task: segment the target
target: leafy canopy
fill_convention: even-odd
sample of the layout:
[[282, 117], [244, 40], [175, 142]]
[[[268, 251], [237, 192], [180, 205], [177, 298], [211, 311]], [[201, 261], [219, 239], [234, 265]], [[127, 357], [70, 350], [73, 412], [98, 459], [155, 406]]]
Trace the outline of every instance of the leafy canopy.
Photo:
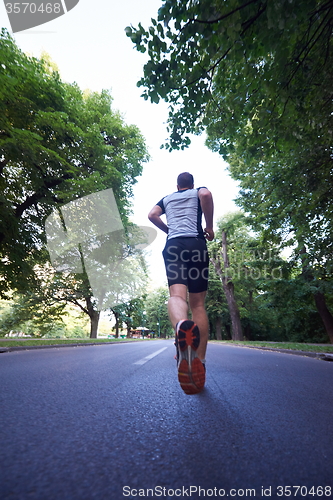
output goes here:
[[46, 261], [44, 224], [46, 218], [54, 209], [84, 195], [109, 188], [113, 189], [123, 224], [127, 226], [133, 184], [141, 173], [143, 164], [148, 158], [145, 142], [137, 127], [125, 124], [120, 114], [111, 109], [112, 99], [107, 90], [100, 93], [82, 92], [76, 84], [70, 85], [62, 82], [58, 74], [47, 60], [40, 60], [26, 56], [16, 45], [4, 29], [0, 36], [0, 270], [0, 294], [4, 294], [12, 288], [23, 291], [29, 287], [29, 280], [34, 280], [34, 264]]
[[189, 1], [165, 0], [149, 29], [128, 27], [127, 34], [140, 52], [148, 52], [148, 61], [144, 67], [144, 75], [138, 83], [144, 89], [143, 97], [157, 103], [161, 98], [169, 103], [169, 138], [166, 146], [168, 150], [183, 148], [190, 144], [189, 133], [199, 133], [206, 129], [208, 135], [207, 146], [220, 153], [229, 164], [232, 176], [239, 181], [241, 189], [238, 203], [251, 217], [251, 223], [275, 244], [283, 242], [302, 248], [305, 244], [312, 264], [323, 274], [324, 269], [331, 275], [333, 230], [332, 133], [333, 128], [332, 89], [333, 74], [332, 37], [333, 7], [331, 0], [306, 0], [299, 2], [292, 0], [213, 0]]
[[[143, 97], [157, 103], [161, 98], [170, 103], [170, 115], [169, 120], [170, 136], [167, 148], [179, 148], [189, 144], [187, 133], [198, 132], [217, 119], [225, 132], [226, 145], [247, 123], [248, 119], [265, 117], [265, 122], [274, 126], [274, 121], [284, 112], [294, 113], [301, 98], [303, 111], [311, 111], [313, 98], [319, 101], [322, 107], [330, 94], [322, 90], [330, 88], [330, 57], [332, 9], [331, 1], [305, 0], [300, 3], [293, 0], [249, 0], [214, 0], [189, 1], [165, 0], [158, 12], [157, 20], [152, 19], [152, 25], [146, 30], [139, 24], [139, 28], [129, 27], [125, 31], [140, 52], [148, 52], [149, 59], [144, 68], [144, 75], [137, 85], [144, 87]], [[311, 122], [316, 122], [316, 115]]]

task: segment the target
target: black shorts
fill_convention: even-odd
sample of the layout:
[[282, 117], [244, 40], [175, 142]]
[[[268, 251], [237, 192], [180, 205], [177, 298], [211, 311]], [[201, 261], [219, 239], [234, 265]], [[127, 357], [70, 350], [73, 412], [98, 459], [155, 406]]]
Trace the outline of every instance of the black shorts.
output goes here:
[[166, 268], [166, 272], [169, 286], [176, 284], [183, 284], [187, 286], [190, 293], [197, 293], [207, 291], [208, 285], [209, 263], [209, 258], [205, 239], [192, 237], [180, 237], [168, 240], [163, 251], [163, 256]]

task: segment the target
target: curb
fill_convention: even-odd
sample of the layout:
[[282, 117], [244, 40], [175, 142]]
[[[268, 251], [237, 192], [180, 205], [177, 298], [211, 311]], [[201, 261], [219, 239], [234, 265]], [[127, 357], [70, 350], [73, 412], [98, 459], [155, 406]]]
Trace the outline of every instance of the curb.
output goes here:
[[274, 348], [261, 346], [242, 345], [236, 344], [231, 344], [225, 343], [225, 345], [230, 345], [234, 347], [248, 348], [252, 349], [267, 350], [273, 352], [277, 352], [295, 355], [310, 357], [321, 360], [326, 361], [333, 361], [333, 353], [325, 353], [306, 351], [287, 349]]

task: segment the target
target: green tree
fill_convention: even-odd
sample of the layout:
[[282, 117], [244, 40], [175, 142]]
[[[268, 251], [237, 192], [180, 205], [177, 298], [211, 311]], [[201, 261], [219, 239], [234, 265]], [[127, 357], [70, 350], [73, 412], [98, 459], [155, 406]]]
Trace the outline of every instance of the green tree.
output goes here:
[[82, 196], [109, 188], [113, 189], [123, 224], [126, 229], [133, 184], [141, 173], [143, 164], [148, 158], [144, 140], [137, 127], [125, 124], [119, 113], [111, 110], [112, 99], [107, 91], [83, 94], [77, 85], [64, 84], [46, 61], [28, 57], [19, 50], [10, 36], [3, 29], [0, 39], [0, 201], [1, 212], [0, 233], [0, 285], [2, 296], [11, 289], [24, 291], [30, 287], [30, 280], [34, 280], [34, 264], [46, 261], [44, 224], [46, 217], [56, 208]]
[[258, 315], [260, 322], [260, 330], [256, 337], [257, 340], [300, 342], [323, 343], [329, 342], [328, 336], [322, 323], [317, 309], [313, 300], [313, 290], [311, 290], [311, 285], [302, 279], [300, 274], [296, 275], [293, 269], [291, 276], [265, 283], [261, 294], [256, 300], [258, 308]]
[[88, 333], [83, 315], [77, 308], [69, 307], [65, 304], [55, 303], [51, 304], [44, 301], [37, 301], [36, 296], [30, 293], [15, 297], [5, 314], [0, 317], [0, 336], [4, 336], [12, 331], [15, 335], [21, 332], [32, 337], [63, 338], [87, 337]]
[[230, 316], [221, 280], [217, 275], [213, 265], [210, 261], [209, 270], [209, 285], [205, 305], [209, 321], [210, 329], [210, 338], [220, 340], [224, 337], [225, 338], [231, 339], [231, 327]]
[[[13, 320], [16, 324], [20, 323], [21, 317], [31, 320], [38, 320], [45, 331], [50, 330], [50, 322], [61, 321], [67, 304], [72, 304], [88, 317], [90, 322], [90, 338], [97, 338], [98, 328], [101, 310], [92, 289], [86, 272], [81, 273], [67, 272], [57, 272], [48, 263], [43, 266], [34, 266], [34, 287], [30, 286], [29, 292], [19, 295], [15, 306], [17, 313], [13, 315]], [[139, 293], [147, 284], [147, 275], [144, 269], [145, 265], [140, 249], [135, 251], [129, 245], [127, 251], [123, 257], [128, 263], [128, 276], [122, 276], [119, 282], [115, 276], [114, 280], [115, 284], [113, 294], [117, 295], [113, 298], [115, 305], [112, 310], [117, 321], [118, 329], [122, 322], [126, 323], [137, 318], [140, 302]]]
[[126, 324], [127, 335], [128, 339], [131, 335], [131, 330], [143, 326], [145, 308], [145, 304], [146, 294], [132, 299], [127, 302], [117, 305], [111, 308], [111, 311], [116, 321], [115, 327], [116, 335], [114, 336], [119, 337], [119, 329], [121, 328], [122, 324]]
[[165, 338], [165, 337], [173, 334], [173, 330], [168, 316], [167, 303], [169, 296], [168, 289], [162, 287], [148, 294], [145, 305], [146, 309], [146, 320], [148, 328], [153, 332], [156, 336]]
[[[144, 140], [137, 127], [125, 124], [120, 114], [111, 109], [112, 100], [107, 90], [100, 93], [82, 92], [77, 85], [63, 84], [50, 61], [31, 58], [22, 53], [8, 34], [3, 29], [0, 39], [0, 204], [1, 211], [0, 232], [0, 294], [5, 298], [12, 290], [35, 295], [36, 304], [41, 300], [36, 265], [42, 265], [50, 259], [45, 249], [45, 222], [50, 213], [56, 213], [65, 205], [86, 195], [112, 188], [124, 230], [121, 237], [124, 241], [119, 245], [124, 254], [133, 255], [135, 241], [128, 243], [129, 230], [134, 230], [128, 219], [131, 209], [132, 190], [137, 177], [141, 175], [143, 163], [149, 159]], [[55, 276], [48, 292], [43, 292], [44, 297], [52, 297], [62, 303], [66, 301], [75, 302], [90, 317], [92, 338], [97, 335], [99, 313], [83, 264], [83, 272], [59, 274]], [[111, 237], [106, 235], [103, 242], [107, 244]]]
[[[241, 211], [224, 215], [219, 221], [215, 242], [209, 244], [211, 255], [211, 262], [215, 271], [215, 277], [220, 279], [225, 297], [221, 300], [219, 321], [221, 322], [223, 313], [226, 330], [229, 334], [230, 321], [232, 326], [231, 335], [233, 340], [243, 340], [243, 335], [248, 339], [254, 340], [254, 336], [265, 334], [265, 328], [258, 316], [258, 299], [263, 290], [263, 286], [271, 280], [277, 278], [281, 278], [283, 261], [279, 258], [277, 250], [262, 244], [258, 236], [252, 233], [245, 216]], [[226, 314], [225, 306], [230, 314]], [[274, 275], [278, 272], [278, 276]]]
[[[224, 231], [227, 236], [228, 269], [223, 268], [224, 259], [220, 258], [221, 267], [218, 274], [232, 282], [234, 289], [234, 296], [237, 307], [244, 336], [250, 340], [295, 341], [327, 342], [328, 338], [312, 298], [314, 284], [306, 276], [307, 269], [292, 258], [288, 261], [281, 258], [279, 247], [269, 245], [257, 234], [252, 231], [244, 214], [240, 213], [226, 214], [219, 222], [215, 241], [209, 244], [212, 260], [216, 262], [218, 254], [222, 252], [222, 236]], [[219, 317], [223, 326], [228, 327], [231, 315], [226, 317], [226, 298], [218, 295], [217, 285], [212, 275], [214, 296], [210, 297], [210, 291], [207, 298], [207, 306], [210, 318]], [[333, 294], [328, 294], [329, 299]]]
[[186, 2], [166, 0], [149, 29], [128, 27], [126, 32], [142, 53], [148, 50], [149, 59], [144, 68], [144, 76], [137, 85], [145, 87], [143, 96], [155, 103], [164, 98], [170, 104], [168, 149], [186, 147], [190, 141], [187, 133], [199, 133], [206, 128], [208, 136], [207, 144], [212, 150], [217, 151], [229, 162], [231, 175], [239, 181], [241, 189], [238, 203], [251, 217], [252, 226], [263, 235], [269, 244], [296, 245], [295, 258], [299, 258], [304, 246], [311, 271], [314, 301], [333, 343], [333, 318], [327, 305], [327, 290], [330, 286], [332, 275], [332, 242], [333, 238], [332, 215], [332, 123], [333, 119], [332, 100], [333, 62], [332, 57], [332, 4], [323, 0], [307, 0], [303, 2], [263, 0], [241, 0]]
[[[222, 225], [221, 232], [221, 247], [217, 253], [215, 248], [213, 249], [213, 254], [210, 259], [214, 267], [217, 274], [221, 281], [225, 295], [231, 320], [232, 330], [232, 340], [244, 340], [242, 327], [240, 317], [239, 307], [236, 300], [235, 295], [234, 280], [231, 271], [227, 238], [227, 232], [226, 227]], [[232, 227], [232, 223], [227, 224]], [[236, 216], [232, 222], [235, 222]]]
[[39, 337], [53, 332], [60, 337], [60, 330], [64, 334], [65, 324], [62, 318], [65, 314], [65, 304], [59, 304], [57, 302], [37, 299], [37, 296], [32, 291], [28, 291], [24, 294], [14, 296], [11, 301], [8, 301], [9, 307], [1, 318], [0, 327], [0, 335], [3, 336], [7, 334], [11, 331], [18, 332], [23, 332], [30, 335]]
[[[187, 146], [190, 139], [183, 134], [203, 131], [204, 127], [218, 124], [225, 136], [218, 136], [225, 145], [233, 141], [235, 134], [248, 125], [248, 120], [271, 125], [267, 130], [256, 127], [262, 135], [274, 133], [279, 126], [281, 115], [292, 117], [296, 135], [307, 124], [307, 128], [322, 122], [323, 110], [328, 120], [331, 111], [322, 107], [330, 101], [332, 68], [330, 51], [332, 11], [331, 3], [323, 0], [306, 0], [301, 3], [285, 0], [278, 2], [271, 0], [214, 0], [190, 1], [165, 0], [151, 26], [146, 31], [140, 23], [138, 28], [127, 27], [125, 31], [140, 52], [148, 52], [149, 59], [144, 68], [144, 76], [137, 84], [145, 88], [143, 97], [157, 103], [161, 98], [170, 103], [170, 147]], [[301, 118], [297, 126], [297, 118]]]

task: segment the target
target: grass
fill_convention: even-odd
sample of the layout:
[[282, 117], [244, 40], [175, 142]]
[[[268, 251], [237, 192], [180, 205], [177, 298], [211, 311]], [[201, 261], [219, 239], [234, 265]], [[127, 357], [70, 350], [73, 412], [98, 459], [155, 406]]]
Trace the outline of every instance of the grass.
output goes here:
[[97, 344], [106, 343], [114, 343], [126, 340], [127, 341], [135, 341], [139, 339], [121, 339], [123, 338], [115, 339], [103, 339], [77, 338], [72, 339], [38, 339], [16, 340], [0, 340], [0, 347], [11, 347], [24, 346], [22, 347], [31, 346], [56, 345], [80, 344], [91, 343]]
[[299, 350], [300, 351], [326, 353], [333, 353], [333, 345], [329, 344], [325, 345], [319, 344], [315, 345], [313, 344], [281, 342], [275, 342], [253, 341], [219, 341], [213, 340], [212, 342], [216, 343], [237, 345], [241, 346], [258, 347], [268, 347], [271, 349], [277, 348], [280, 349]]

